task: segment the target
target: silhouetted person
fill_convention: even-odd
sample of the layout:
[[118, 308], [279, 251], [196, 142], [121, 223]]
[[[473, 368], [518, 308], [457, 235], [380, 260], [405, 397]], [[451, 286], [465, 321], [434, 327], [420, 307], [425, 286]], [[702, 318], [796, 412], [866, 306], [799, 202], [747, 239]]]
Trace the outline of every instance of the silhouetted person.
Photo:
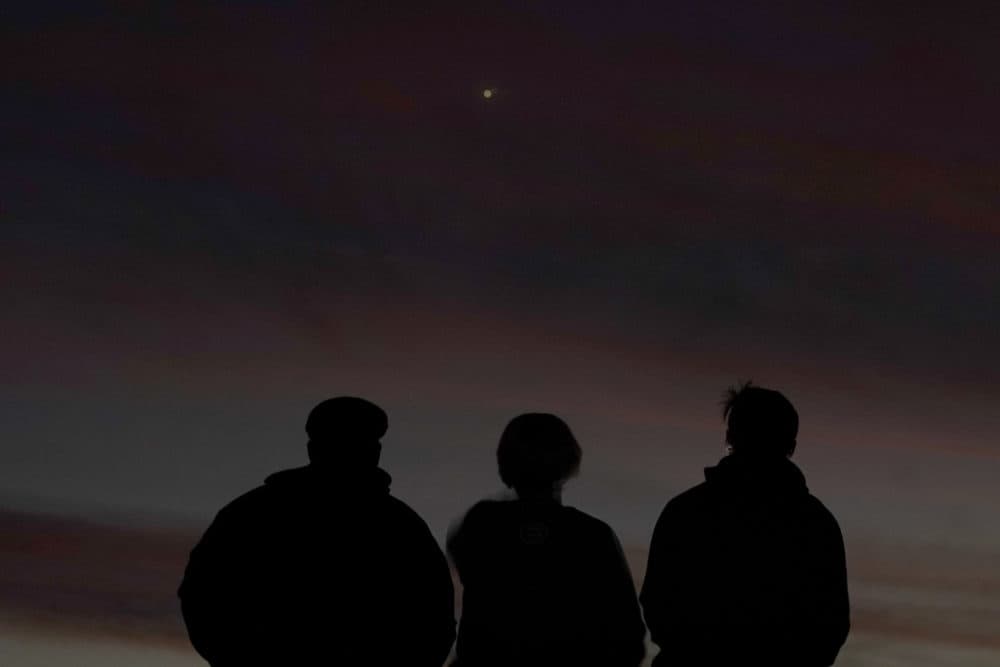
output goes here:
[[726, 440], [731, 453], [705, 472], [706, 481], [669, 501], [654, 530], [645, 580], [640, 597], [652, 640], [662, 651], [653, 662], [657, 667], [749, 665], [824, 667], [833, 664], [849, 630], [849, 609], [844, 548], [840, 529], [833, 515], [808, 491], [802, 472], [789, 459], [795, 448], [799, 416], [790, 402], [780, 393], [748, 384], [730, 390], [722, 413], [727, 422]]
[[550, 414], [524, 414], [512, 420], [503, 432], [497, 452], [500, 478], [517, 492], [517, 500], [478, 502], [449, 537], [448, 549], [464, 586], [462, 615], [458, 635], [456, 664], [463, 667], [500, 666], [570, 665], [633, 666], [642, 661], [645, 631], [631, 575], [615, 534], [607, 524], [580, 511], [561, 504], [561, 487], [579, 468], [582, 451], [566, 423]]
[[406, 665], [441, 667], [455, 637], [454, 591], [446, 558], [422, 519], [404, 503], [388, 494], [391, 477], [377, 466], [388, 417], [379, 407], [361, 398], [343, 397], [323, 401], [312, 410], [307, 421], [309, 466], [274, 473], [262, 485], [224, 506], [192, 552], [180, 590], [182, 610], [192, 644], [213, 667], [257, 665]]

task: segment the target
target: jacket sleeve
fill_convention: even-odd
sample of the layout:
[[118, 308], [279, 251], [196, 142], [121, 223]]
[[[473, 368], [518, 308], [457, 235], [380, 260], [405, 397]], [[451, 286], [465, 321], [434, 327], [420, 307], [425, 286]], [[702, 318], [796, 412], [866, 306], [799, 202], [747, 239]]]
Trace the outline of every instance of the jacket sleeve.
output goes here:
[[242, 593], [239, 584], [232, 575], [232, 562], [228, 557], [233, 537], [232, 520], [224, 510], [218, 514], [192, 552], [178, 592], [182, 613], [192, 645], [203, 658], [213, 664], [226, 664], [238, 659], [230, 653], [246, 642], [246, 630], [239, 619], [241, 615], [239, 597]]
[[449, 528], [446, 538], [446, 546], [447, 554], [459, 575], [463, 576], [469, 561], [470, 541], [468, 533], [471, 525], [468, 518], [473, 515], [474, 507], [463, 516], [454, 522]]
[[647, 567], [640, 597], [643, 612], [652, 642], [659, 646], [662, 654], [670, 654], [682, 664], [690, 658], [683, 647], [698, 641], [693, 635], [701, 619], [698, 611], [699, 601], [691, 587], [691, 576], [684, 558], [682, 528], [673, 504], [668, 502], [655, 526], [649, 552]]
[[605, 587], [601, 602], [609, 620], [604, 629], [604, 636], [606, 656], [601, 664], [634, 667], [641, 663], [645, 655], [645, 639], [646, 631], [636, 594], [635, 584], [622, 548], [614, 532], [609, 527]]
[[832, 515], [828, 515], [827, 526], [819, 540], [816, 560], [820, 565], [814, 587], [815, 602], [808, 617], [810, 627], [807, 636], [818, 658], [817, 664], [832, 665], [848, 635], [850, 627], [850, 615], [846, 559], [843, 537], [839, 526]]
[[440, 667], [447, 658], [456, 635], [454, 588], [447, 559], [426, 524], [415, 515], [408, 544], [402, 546], [396, 574], [400, 592], [396, 612], [399, 616], [395, 627], [403, 628], [403, 636], [396, 638], [403, 650], [390, 649], [389, 653], [397, 653], [398, 664], [408, 664], [417, 667]]

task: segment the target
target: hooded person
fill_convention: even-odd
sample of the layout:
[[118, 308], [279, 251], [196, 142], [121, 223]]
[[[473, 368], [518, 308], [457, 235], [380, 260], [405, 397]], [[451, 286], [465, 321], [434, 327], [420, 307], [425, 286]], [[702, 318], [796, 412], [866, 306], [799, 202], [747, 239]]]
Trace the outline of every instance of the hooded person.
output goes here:
[[389, 426], [385, 412], [373, 403], [353, 396], [325, 400], [312, 410], [307, 421], [309, 465], [271, 474], [263, 484], [229, 503], [218, 514], [192, 552], [179, 591], [183, 615], [193, 647], [213, 667], [257, 665], [355, 664], [441, 667], [455, 637], [454, 592], [447, 561], [424, 521], [407, 505], [389, 494], [390, 476], [378, 466], [382, 438]]
[[849, 631], [849, 607], [844, 546], [837, 520], [808, 490], [803, 473], [790, 459], [796, 447], [799, 415], [782, 393], [748, 384], [729, 390], [723, 412], [730, 451], [716, 466], [705, 469], [705, 481], [672, 499], [664, 509], [654, 529], [645, 578], [640, 598], [652, 641], [661, 648], [653, 667], [686, 666], [768, 665], [776, 667], [826, 667], [833, 664]]

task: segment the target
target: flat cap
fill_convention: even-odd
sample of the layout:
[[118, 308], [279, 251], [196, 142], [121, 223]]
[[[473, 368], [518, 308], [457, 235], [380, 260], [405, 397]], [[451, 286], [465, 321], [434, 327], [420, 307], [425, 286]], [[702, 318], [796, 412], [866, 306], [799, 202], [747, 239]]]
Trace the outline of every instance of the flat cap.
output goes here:
[[312, 409], [306, 421], [306, 432], [312, 440], [379, 440], [388, 430], [388, 417], [384, 410], [375, 404], [362, 398], [347, 396], [342, 396], [324, 400]]

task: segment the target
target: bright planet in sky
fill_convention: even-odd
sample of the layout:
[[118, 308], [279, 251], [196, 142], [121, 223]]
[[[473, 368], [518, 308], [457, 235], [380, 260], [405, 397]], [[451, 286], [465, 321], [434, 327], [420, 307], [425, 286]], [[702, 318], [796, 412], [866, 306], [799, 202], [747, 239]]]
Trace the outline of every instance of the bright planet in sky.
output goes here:
[[488, 100], [493, 98], [495, 94], [495, 89], [491, 88], [486, 88], [482, 90], [482, 97]]

